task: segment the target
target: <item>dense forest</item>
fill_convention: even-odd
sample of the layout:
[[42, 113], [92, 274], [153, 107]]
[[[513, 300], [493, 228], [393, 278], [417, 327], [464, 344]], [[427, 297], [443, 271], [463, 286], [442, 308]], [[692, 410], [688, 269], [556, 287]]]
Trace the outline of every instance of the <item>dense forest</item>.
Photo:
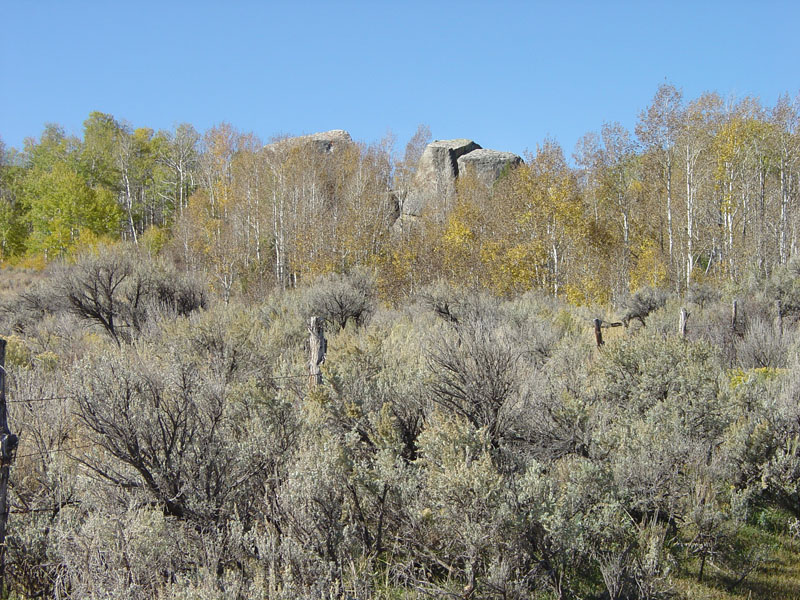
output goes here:
[[0, 557], [4, 597], [201, 599], [356, 598], [615, 599], [800, 597], [800, 346], [796, 343], [800, 317], [800, 102], [784, 96], [771, 109], [751, 98], [730, 102], [713, 93], [686, 101], [674, 86], [663, 85], [640, 115], [633, 134], [614, 122], [582, 138], [571, 159], [550, 139], [490, 184], [469, 172], [412, 218], [401, 218], [431, 133], [422, 125], [399, 157], [391, 137], [369, 146], [352, 142], [322, 148], [305, 137], [263, 141], [223, 124], [202, 134], [186, 123], [170, 131], [137, 130], [107, 114], [90, 113], [79, 140], [53, 124], [21, 150], [0, 148], [0, 337], [4, 338], [9, 428], [20, 437], [10, 470], [8, 532]]

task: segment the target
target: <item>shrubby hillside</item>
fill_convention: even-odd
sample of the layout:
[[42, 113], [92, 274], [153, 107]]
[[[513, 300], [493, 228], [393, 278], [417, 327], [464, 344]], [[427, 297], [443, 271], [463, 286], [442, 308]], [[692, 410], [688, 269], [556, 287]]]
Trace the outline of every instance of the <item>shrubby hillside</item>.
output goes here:
[[[578, 307], [535, 290], [504, 299], [439, 283], [392, 307], [381, 301], [374, 272], [325, 275], [306, 285], [248, 301], [213, 293], [213, 276], [191, 275], [131, 245], [117, 245], [57, 265], [3, 300], [0, 325], [8, 341], [6, 363], [11, 424], [21, 440], [13, 466], [5, 574], [11, 597], [136, 598], [788, 598], [800, 594], [800, 478], [796, 319], [798, 273], [792, 264], [739, 296], [733, 322], [731, 298], [698, 286], [686, 298], [645, 287], [618, 308]], [[312, 315], [323, 319], [327, 346], [320, 385], [309, 379], [309, 320]], [[597, 347], [592, 319], [625, 320], [629, 326], [604, 329], [605, 344]], [[689, 313], [684, 335], [678, 329], [681, 308]]]

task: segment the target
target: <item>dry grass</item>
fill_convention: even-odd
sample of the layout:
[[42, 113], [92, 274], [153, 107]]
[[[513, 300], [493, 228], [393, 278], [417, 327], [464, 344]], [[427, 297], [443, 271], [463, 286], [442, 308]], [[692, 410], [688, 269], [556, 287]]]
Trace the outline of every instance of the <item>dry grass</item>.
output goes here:
[[7, 266], [0, 267], [0, 302], [16, 295], [23, 291], [35, 283], [44, 279], [47, 276], [43, 270], [34, 268]]
[[752, 527], [745, 527], [740, 535], [740, 541], [745, 548], [763, 548], [762, 561], [745, 579], [737, 584], [740, 575], [714, 565], [706, 565], [706, 576], [701, 584], [697, 582], [697, 564], [690, 563], [686, 572], [676, 581], [677, 589], [681, 597], [694, 600], [800, 600], [800, 542], [785, 534], [774, 534]]

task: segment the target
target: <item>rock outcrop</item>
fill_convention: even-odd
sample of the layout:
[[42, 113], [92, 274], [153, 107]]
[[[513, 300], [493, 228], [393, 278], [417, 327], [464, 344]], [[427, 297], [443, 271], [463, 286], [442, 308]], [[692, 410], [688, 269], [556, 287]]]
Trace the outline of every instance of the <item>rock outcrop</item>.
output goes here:
[[454, 196], [458, 177], [468, 172], [474, 172], [479, 181], [490, 187], [507, 167], [521, 165], [522, 159], [513, 153], [484, 149], [472, 140], [463, 139], [437, 140], [429, 144], [423, 152], [410, 187], [402, 204], [400, 225], [420, 215], [425, 208], [445, 202]]
[[329, 131], [294, 137], [287, 138], [266, 146], [265, 149], [278, 149], [282, 148], [308, 144], [317, 151], [321, 153], [330, 153], [341, 147], [352, 144], [353, 140], [348, 132], [344, 130], [331, 130]]
[[458, 175], [458, 160], [470, 152], [480, 149], [479, 145], [469, 139], [455, 139], [453, 140], [438, 140], [431, 143], [426, 147], [419, 161], [415, 175], [410, 189], [403, 205], [402, 213], [411, 216], [418, 216], [424, 207], [429, 205], [439, 198], [452, 196], [455, 192], [455, 182]]
[[477, 179], [488, 186], [492, 185], [501, 175], [505, 169], [518, 166], [522, 163], [522, 159], [518, 156], [512, 153], [486, 149], [478, 149], [460, 157], [457, 162], [458, 164], [458, 171], [460, 175], [473, 172]]
[[[457, 179], [471, 172], [482, 184], [492, 186], [507, 168], [518, 166], [523, 160], [514, 153], [485, 149], [470, 139], [433, 140], [424, 150], [410, 185], [406, 190], [387, 191], [387, 202], [396, 218], [394, 227], [396, 231], [402, 230], [406, 224], [413, 222], [427, 207], [446, 211], [450, 201], [455, 197]], [[310, 148], [323, 156], [332, 154], [355, 143], [347, 131], [339, 129], [283, 139], [263, 147], [279, 162], [286, 160], [289, 150], [299, 147]]]
[[339, 147], [352, 144], [353, 140], [348, 132], [344, 130], [329, 130], [331, 131], [317, 133], [296, 138], [293, 138], [300, 143], [311, 143], [318, 152], [331, 152]]

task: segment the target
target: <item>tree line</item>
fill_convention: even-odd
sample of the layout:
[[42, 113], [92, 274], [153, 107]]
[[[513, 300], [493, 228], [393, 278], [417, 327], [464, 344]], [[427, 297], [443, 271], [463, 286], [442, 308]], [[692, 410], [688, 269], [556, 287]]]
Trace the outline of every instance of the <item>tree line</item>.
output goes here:
[[683, 292], [701, 283], [736, 284], [753, 277], [765, 279], [796, 255], [798, 243], [798, 102], [784, 95], [770, 108], [753, 98], [727, 100], [712, 92], [688, 101], [675, 86], [664, 84], [639, 116], [634, 133], [614, 122], [582, 137], [570, 162], [557, 142], [546, 140], [490, 187], [469, 176], [459, 178], [456, 195], [428, 208], [412, 226], [393, 227], [430, 132], [422, 125], [400, 158], [390, 137], [372, 145], [354, 144], [327, 153], [287, 140], [267, 144], [224, 123], [201, 134], [186, 123], [169, 132], [136, 128], [98, 111], [85, 120], [82, 139], [66, 135], [60, 127], [49, 124], [38, 139], [27, 140], [22, 151], [4, 150], [0, 167], [0, 254], [6, 263], [33, 264], [75, 254], [101, 240], [120, 239], [170, 254], [188, 271], [209, 272], [223, 297], [290, 288], [319, 274], [365, 268], [377, 273], [381, 297], [395, 302], [437, 279], [507, 297], [535, 288], [578, 304], [621, 299], [645, 284]]

